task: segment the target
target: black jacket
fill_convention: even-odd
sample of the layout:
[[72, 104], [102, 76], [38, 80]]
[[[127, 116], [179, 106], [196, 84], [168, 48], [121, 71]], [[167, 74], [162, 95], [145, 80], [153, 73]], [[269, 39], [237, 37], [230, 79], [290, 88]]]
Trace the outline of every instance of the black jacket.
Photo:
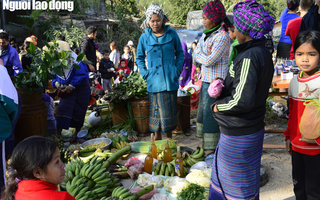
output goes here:
[[96, 68], [97, 59], [96, 54], [95, 44], [93, 40], [94, 39], [91, 39], [87, 36], [85, 36], [81, 41], [80, 45], [81, 49], [81, 53], [84, 53], [86, 55], [87, 59], [93, 63], [92, 65]]
[[266, 100], [273, 76], [274, 68], [271, 54], [265, 46], [266, 39], [260, 40], [252, 40], [235, 46], [238, 52], [237, 56], [234, 60], [230, 67], [224, 83], [225, 86], [221, 94], [218, 98], [211, 106], [211, 111], [216, 103], [219, 112], [215, 113], [212, 111], [214, 117], [219, 124], [221, 133], [238, 136], [256, 133], [264, 128], [264, 119], [266, 107]]
[[108, 60], [104, 58], [103, 57], [100, 61], [99, 68], [99, 72], [101, 73], [101, 77], [104, 79], [111, 79], [114, 75], [114, 73], [113, 72], [109, 72], [106, 70], [113, 68], [114, 66], [113, 62], [109, 59]]
[[318, 5], [314, 4], [309, 10], [307, 14], [306, 13], [302, 19], [299, 31], [300, 32], [308, 30], [315, 30], [320, 31], [319, 26], [320, 15], [318, 13]]

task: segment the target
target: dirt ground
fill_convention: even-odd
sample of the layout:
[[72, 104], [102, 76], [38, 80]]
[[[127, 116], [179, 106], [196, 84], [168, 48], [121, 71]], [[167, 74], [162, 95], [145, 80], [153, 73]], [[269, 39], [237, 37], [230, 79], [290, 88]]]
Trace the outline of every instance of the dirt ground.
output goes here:
[[[260, 200], [294, 200], [293, 188], [291, 174], [291, 158], [289, 154], [283, 149], [264, 149], [263, 151], [261, 163], [265, 168], [269, 178], [266, 184], [260, 188]], [[192, 134], [190, 136], [186, 136], [183, 134], [174, 134], [172, 139], [178, 140], [181, 146], [187, 146], [194, 149], [199, 145], [202, 144], [202, 139], [195, 136], [196, 129], [195, 125], [196, 119], [196, 110], [191, 110], [191, 117], [190, 122], [191, 126], [188, 132]], [[264, 143], [267, 144], [284, 144], [284, 139], [281, 133], [267, 134], [266, 132]], [[286, 128], [285, 120], [276, 120], [271, 124], [266, 126], [266, 129], [275, 129], [280, 130]], [[125, 187], [129, 187], [133, 182], [128, 180], [124, 182]], [[149, 140], [151, 137], [144, 137], [140, 140]], [[209, 153], [209, 151], [205, 153]]]

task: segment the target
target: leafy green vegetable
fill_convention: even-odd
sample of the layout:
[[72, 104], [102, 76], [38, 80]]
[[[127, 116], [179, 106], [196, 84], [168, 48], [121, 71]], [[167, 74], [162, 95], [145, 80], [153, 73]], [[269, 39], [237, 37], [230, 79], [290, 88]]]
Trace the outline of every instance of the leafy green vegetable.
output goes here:
[[187, 188], [183, 189], [180, 193], [178, 193], [177, 199], [180, 200], [200, 200], [204, 199], [203, 193], [205, 190], [205, 188], [196, 184], [191, 183], [191, 184], [188, 185]]

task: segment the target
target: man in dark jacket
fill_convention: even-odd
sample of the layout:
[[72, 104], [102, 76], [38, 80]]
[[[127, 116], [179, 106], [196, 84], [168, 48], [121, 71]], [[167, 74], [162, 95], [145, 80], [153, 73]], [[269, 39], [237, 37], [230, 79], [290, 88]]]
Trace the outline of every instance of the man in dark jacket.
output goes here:
[[91, 27], [88, 27], [87, 32], [88, 35], [84, 37], [81, 41], [80, 45], [81, 49], [81, 53], [84, 53], [87, 59], [88, 60], [92, 62], [92, 66], [91, 64], [87, 64], [88, 68], [88, 71], [92, 71], [95, 72], [96, 70], [96, 65], [97, 61], [95, 45], [94, 40], [96, 38], [97, 32], [97, 27], [93, 26], [89, 26]]
[[102, 86], [105, 91], [108, 90], [108, 94], [111, 91], [112, 87], [112, 77], [114, 77], [114, 65], [112, 61], [109, 58], [110, 51], [106, 50], [103, 53], [103, 57], [100, 61], [99, 67], [99, 71], [101, 74], [102, 82]]

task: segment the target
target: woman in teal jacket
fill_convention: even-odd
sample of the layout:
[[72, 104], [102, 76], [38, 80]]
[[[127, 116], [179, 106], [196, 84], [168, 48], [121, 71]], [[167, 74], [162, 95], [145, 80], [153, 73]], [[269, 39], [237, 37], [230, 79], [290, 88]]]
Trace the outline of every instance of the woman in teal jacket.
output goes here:
[[[147, 90], [149, 93], [150, 108], [149, 125], [150, 131], [155, 132], [155, 140], [162, 139], [161, 132], [167, 134], [167, 137], [172, 137], [172, 131], [177, 127], [177, 91], [179, 87], [179, 83], [178, 79], [182, 70], [184, 55], [180, 40], [175, 30], [169, 28], [171, 27], [163, 24], [164, 12], [157, 4], [152, 3], [146, 12], [146, 22], [148, 26], [143, 34], [141, 35], [137, 49], [137, 54], [136, 61], [142, 76], [147, 82]], [[147, 58], [147, 65], [146, 62], [146, 56]]]

